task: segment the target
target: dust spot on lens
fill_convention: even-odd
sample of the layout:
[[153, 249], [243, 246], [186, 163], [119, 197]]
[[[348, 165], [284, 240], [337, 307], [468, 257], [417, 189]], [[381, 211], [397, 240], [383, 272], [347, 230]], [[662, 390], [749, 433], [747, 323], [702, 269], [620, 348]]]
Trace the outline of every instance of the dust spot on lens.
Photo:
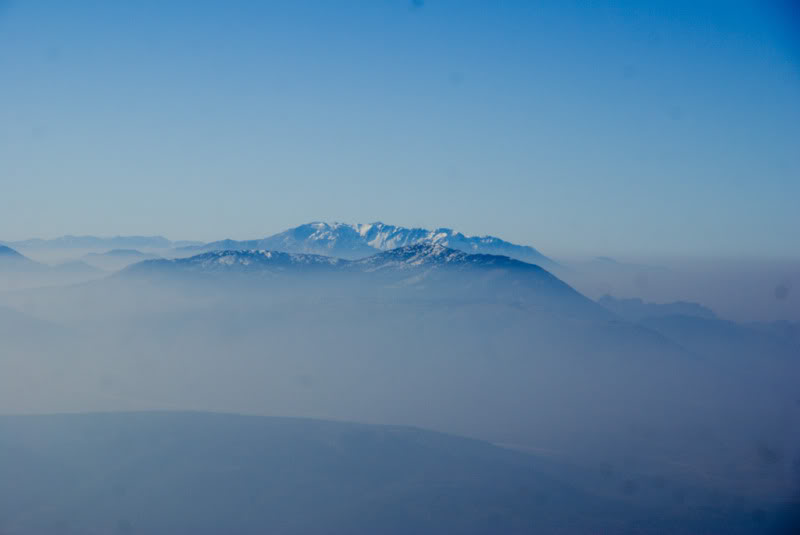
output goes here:
[[463, 80], [463, 75], [459, 72], [451, 72], [448, 77], [448, 80], [451, 85], [458, 86], [462, 84]]
[[780, 461], [782, 457], [781, 453], [777, 449], [773, 448], [766, 444], [757, 444], [757, 454], [762, 463], [772, 465], [776, 464]]
[[636, 493], [638, 489], [638, 485], [634, 480], [628, 479], [623, 482], [622, 487], [622, 491], [625, 495], [630, 496]]
[[785, 300], [788, 296], [790, 291], [790, 287], [786, 284], [781, 283], [776, 286], [774, 290], [774, 295], [777, 300]]
[[632, 65], [625, 65], [623, 69], [623, 79], [631, 79], [635, 78], [638, 74], [638, 70], [636, 66]]

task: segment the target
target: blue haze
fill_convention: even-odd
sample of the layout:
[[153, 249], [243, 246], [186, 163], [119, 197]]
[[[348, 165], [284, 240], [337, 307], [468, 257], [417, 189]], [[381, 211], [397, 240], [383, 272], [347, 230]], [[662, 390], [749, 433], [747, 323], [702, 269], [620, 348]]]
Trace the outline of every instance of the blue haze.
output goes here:
[[430, 227], [449, 226], [466, 233], [492, 234], [551, 253], [798, 256], [800, 169], [800, 77], [796, 15], [776, 3], [718, 2], [592, 2], [427, 2], [97, 2], [13, 1], [0, 3], [0, 240], [79, 234], [163, 234], [173, 239], [256, 239], [311, 220], [375, 221]]

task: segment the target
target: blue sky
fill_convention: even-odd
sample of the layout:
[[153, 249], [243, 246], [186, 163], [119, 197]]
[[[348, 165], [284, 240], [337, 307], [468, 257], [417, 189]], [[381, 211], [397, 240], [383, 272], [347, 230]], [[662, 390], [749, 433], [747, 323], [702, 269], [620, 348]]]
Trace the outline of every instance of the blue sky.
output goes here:
[[0, 240], [75, 234], [162, 234], [174, 239], [255, 238], [312, 220], [375, 221], [430, 227], [447, 226], [469, 233], [493, 234], [556, 254], [579, 253], [799, 256], [800, 215], [800, 44], [796, 14], [773, 2], [542, 2], [482, 1], [166, 2], [0, 1]]

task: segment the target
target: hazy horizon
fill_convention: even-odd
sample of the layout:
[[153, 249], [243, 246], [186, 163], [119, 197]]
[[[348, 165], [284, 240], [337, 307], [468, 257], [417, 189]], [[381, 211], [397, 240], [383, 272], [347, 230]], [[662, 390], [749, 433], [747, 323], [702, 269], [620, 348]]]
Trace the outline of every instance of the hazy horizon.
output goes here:
[[417, 534], [797, 534], [800, 519], [800, 4], [792, 1], [632, 0], [0, 0], [0, 533], [18, 535]]
[[170, 3], [0, 2], [0, 67], [6, 74], [0, 92], [0, 182], [12, 194], [0, 198], [0, 240], [75, 234], [163, 234], [180, 239], [252, 239], [310, 221], [384, 222], [414, 227], [451, 227], [470, 235], [489, 234], [555, 254], [631, 254], [796, 256], [800, 159], [794, 141], [800, 137], [800, 59], [796, 12], [782, 3], [655, 2], [644, 7], [626, 3], [397, 1], [393, 2]]
[[323, 223], [362, 224], [383, 223], [408, 228], [421, 228], [432, 230], [444, 228], [459, 232], [468, 237], [479, 237], [490, 236], [521, 245], [531, 246], [550, 257], [573, 261], [588, 260], [605, 257], [622, 262], [652, 261], [662, 265], [684, 264], [694, 262], [722, 261], [733, 260], [742, 263], [764, 261], [800, 261], [800, 249], [788, 248], [784, 251], [771, 254], [763, 254], [751, 251], [729, 252], [702, 252], [684, 253], [665, 251], [638, 251], [625, 248], [604, 248], [590, 247], [578, 249], [557, 245], [551, 249], [545, 250], [534, 242], [516, 241], [509, 238], [502, 232], [495, 234], [483, 232], [468, 233], [457, 227], [441, 224], [425, 226], [421, 225], [408, 225], [401, 222], [377, 219], [369, 221], [310, 219], [306, 221], [296, 221], [282, 225], [278, 224], [274, 229], [254, 234], [221, 233], [212, 239], [206, 239], [197, 235], [177, 235], [166, 232], [146, 233], [136, 231], [127, 234], [100, 232], [83, 234], [64, 230], [60, 233], [42, 234], [28, 234], [20, 233], [18, 238], [11, 239], [5, 236], [0, 236], [0, 244], [9, 244], [35, 240], [49, 241], [67, 237], [125, 238], [129, 237], [164, 238], [172, 242], [186, 242], [209, 243], [230, 239], [236, 241], [256, 240], [271, 236], [295, 227], [311, 223]]

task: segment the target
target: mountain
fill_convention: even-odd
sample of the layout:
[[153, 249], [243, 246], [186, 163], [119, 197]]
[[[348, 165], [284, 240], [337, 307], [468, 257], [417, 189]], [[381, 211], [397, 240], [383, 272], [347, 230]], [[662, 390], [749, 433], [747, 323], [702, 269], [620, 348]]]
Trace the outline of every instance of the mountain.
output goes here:
[[190, 251], [201, 251], [243, 249], [261, 249], [294, 253], [311, 253], [350, 259], [362, 258], [379, 252], [409, 245], [424, 244], [437, 244], [469, 253], [503, 255], [548, 267], [555, 266], [554, 262], [531, 247], [513, 244], [491, 236], [470, 237], [445, 227], [433, 230], [399, 227], [378, 222], [369, 224], [352, 224], [315, 222], [296, 227], [263, 239], [242, 241], [225, 240], [190, 249]]
[[80, 283], [103, 275], [102, 271], [81, 261], [72, 261], [53, 266], [37, 262], [6, 246], [0, 246], [0, 291], [68, 284]]
[[678, 315], [709, 319], [717, 319], [716, 314], [710, 309], [697, 303], [682, 301], [661, 304], [645, 302], [640, 298], [620, 299], [608, 295], [604, 295], [598, 301], [601, 305], [622, 317], [632, 321], [640, 321], [644, 319]]
[[422, 243], [423, 244], [404, 245], [370, 257], [352, 262], [352, 265], [361, 267], [366, 271], [394, 268], [406, 269], [424, 267], [456, 267], [460, 268], [477, 267], [515, 268], [529, 268], [537, 272], [545, 272], [538, 266], [529, 264], [504, 256], [481, 254], [468, 254], [462, 251], [437, 243], [432, 244]]
[[124, 268], [134, 263], [150, 259], [156, 259], [161, 257], [155, 254], [142, 252], [135, 249], [112, 249], [112, 250], [101, 252], [90, 252], [83, 256], [84, 261], [95, 267], [108, 271], [116, 271]]
[[49, 268], [45, 265], [30, 259], [11, 248], [6, 246], [0, 245], [0, 272], [30, 272], [43, 271]]
[[762, 323], [758, 322], [740, 323], [718, 318], [712, 310], [697, 303], [683, 301], [661, 304], [647, 303], [638, 298], [618, 299], [607, 295], [598, 300], [599, 304], [623, 318], [659, 333], [689, 350], [707, 357], [726, 359], [729, 368], [733, 362], [733, 358], [756, 357], [760, 359], [783, 358], [792, 358], [800, 353], [800, 324], [789, 322]]
[[53, 266], [53, 270], [60, 273], [87, 274], [98, 274], [103, 272], [103, 270], [79, 260], [72, 260]]
[[[135, 249], [114, 249], [102, 254], [109, 256], [128, 256], [143, 257], [148, 256], [143, 253]], [[97, 254], [95, 253], [88, 253], [91, 254]]]
[[[665, 326], [632, 323], [590, 300], [541, 267], [502, 256], [472, 254], [435, 244], [417, 244], [384, 251], [356, 260], [259, 250], [206, 252], [190, 258], [145, 260], [109, 277], [77, 285], [0, 294], [0, 301], [9, 307], [69, 329], [69, 339], [29, 350], [28, 338], [6, 341], [0, 357], [12, 373], [0, 374], [0, 407], [18, 412], [185, 409], [294, 416], [414, 426], [511, 445], [583, 466], [611, 466], [592, 484], [578, 486], [611, 495], [648, 496], [667, 505], [713, 505], [715, 499], [709, 491], [672, 495], [677, 489], [635, 482], [641, 477], [711, 485], [716, 489], [771, 499], [795, 495], [799, 482], [789, 477], [800, 454], [794, 447], [798, 359], [762, 359], [757, 352], [741, 355], [735, 367], [726, 354], [702, 352], [705, 339], [682, 336], [675, 341]], [[769, 352], [768, 340], [752, 339]]]
[[146, 260], [132, 265], [123, 271], [123, 275], [172, 275], [191, 272], [203, 274], [226, 273], [250, 273], [271, 274], [280, 273], [293, 274], [292, 269], [302, 270], [311, 267], [317, 267], [334, 269], [341, 266], [349, 265], [350, 261], [325, 256], [309, 254], [297, 254], [260, 250], [227, 250], [209, 252], [187, 258]]
[[341, 270], [371, 272], [383, 269], [403, 269], [441, 267], [456, 268], [479, 267], [492, 268], [529, 269], [533, 272], [548, 273], [541, 267], [503, 256], [480, 254], [470, 254], [438, 244], [417, 244], [398, 247], [389, 251], [374, 253], [368, 257], [357, 260], [349, 260], [316, 254], [298, 253], [290, 253], [266, 250], [219, 250], [184, 258], [148, 260], [133, 266], [127, 271], [163, 269], [211, 271], [272, 271], [290, 266], [301, 267], [316, 265]]
[[117, 236], [113, 237], [79, 236], [67, 235], [52, 239], [31, 239], [13, 242], [8, 242], [8, 245], [22, 249], [118, 249], [131, 248], [164, 249], [186, 246], [196, 246], [201, 242], [189, 242], [185, 241], [173, 242], [161, 236]]
[[[660, 333], [679, 343], [684, 347], [700, 354], [724, 359], [729, 367], [735, 361], [746, 365], [751, 363], [754, 358], [761, 362], [777, 358], [796, 363], [800, 350], [800, 324], [787, 322], [767, 323], [740, 323], [714, 318], [709, 318], [686, 315], [671, 315], [644, 318], [639, 324], [649, 329]], [[751, 368], [748, 373], [755, 373]]]
[[22, 535], [56, 533], [63, 535], [86, 533], [197, 535], [225, 533], [247, 534], [430, 534], [453, 533], [465, 534], [700, 533], [778, 533], [791, 527], [796, 520], [791, 509], [771, 508], [756, 515], [754, 507], [720, 505], [699, 509], [631, 504], [620, 491], [613, 497], [603, 497], [578, 490], [543, 473], [547, 465], [537, 458], [480, 441], [411, 428], [315, 420], [172, 411], [156, 412], [20, 416], [0, 416], [0, 527], [4, 532]]
[[85, 255], [86, 258], [101, 257], [130, 258], [138, 260], [158, 258], [158, 255], [144, 253], [135, 249], [114, 249], [101, 253], [92, 252]]
[[214, 251], [187, 258], [150, 260], [135, 264], [122, 271], [120, 276], [135, 276], [180, 277], [187, 274], [213, 276], [221, 274], [238, 275], [258, 275], [262, 277], [299, 277], [312, 273], [328, 275], [324, 282], [335, 276], [350, 289], [351, 284], [393, 286], [418, 289], [436, 296], [436, 291], [445, 291], [462, 298], [509, 299], [514, 302], [535, 293], [537, 305], [547, 303], [560, 307], [576, 306], [591, 316], [611, 317], [604, 309], [580, 294], [541, 267], [504, 256], [466, 253], [437, 243], [420, 243], [380, 252], [359, 260], [346, 260], [323, 255], [255, 250]]

